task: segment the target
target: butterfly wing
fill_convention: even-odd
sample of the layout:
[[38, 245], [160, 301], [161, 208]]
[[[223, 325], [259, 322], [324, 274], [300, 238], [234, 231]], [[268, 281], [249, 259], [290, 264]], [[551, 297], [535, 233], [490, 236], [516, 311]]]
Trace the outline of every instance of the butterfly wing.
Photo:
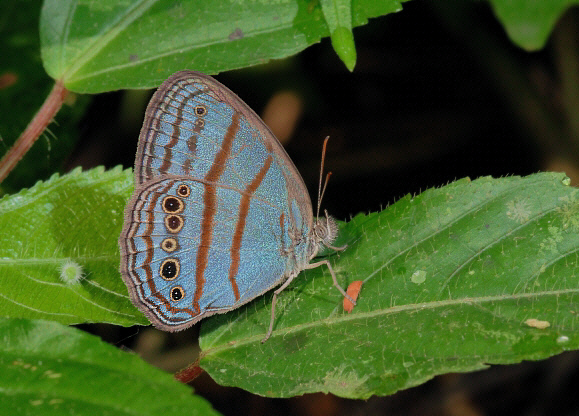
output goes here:
[[[283, 281], [289, 274], [298, 272], [308, 260], [308, 238], [313, 222], [311, 204], [303, 181], [281, 145], [257, 115], [233, 93], [211, 78], [199, 73], [184, 71], [171, 76], [154, 95], [148, 107], [139, 143], [135, 166], [136, 190], [125, 212], [125, 225], [119, 241], [122, 255], [121, 272], [134, 302], [158, 328], [172, 331], [186, 328], [205, 316], [228, 311], [245, 303]], [[190, 191], [181, 194], [179, 186]], [[175, 207], [183, 207], [180, 211], [170, 211]]]
[[188, 327], [204, 317], [217, 313], [226, 312], [247, 302], [279, 283], [283, 278], [292, 259], [282, 254], [284, 247], [291, 247], [292, 241], [287, 232], [290, 223], [281, 224], [276, 219], [279, 215], [278, 209], [259, 199], [251, 198], [244, 221], [240, 221], [239, 207], [247, 196], [229, 188], [217, 187], [214, 192], [220, 202], [212, 212], [213, 219], [205, 221], [200, 207], [207, 190], [205, 183], [185, 177], [172, 176], [150, 181], [133, 196], [130, 213], [131, 220], [120, 241], [125, 246], [121, 271], [135, 304], [140, 307], [154, 324], [161, 329], [173, 331]]
[[194, 71], [182, 71], [174, 74], [160, 86], [153, 96], [147, 108], [144, 123], [141, 130], [135, 163], [136, 186], [156, 177], [169, 174], [191, 176], [202, 178], [215, 171], [224, 168], [220, 177], [207, 177], [214, 182], [241, 189], [247, 180], [238, 173], [240, 169], [245, 171], [259, 168], [258, 163], [263, 163], [268, 155], [272, 155], [286, 177], [290, 192], [300, 205], [311, 206], [305, 185], [287, 153], [269, 129], [252, 109], [227, 88], [209, 76]]

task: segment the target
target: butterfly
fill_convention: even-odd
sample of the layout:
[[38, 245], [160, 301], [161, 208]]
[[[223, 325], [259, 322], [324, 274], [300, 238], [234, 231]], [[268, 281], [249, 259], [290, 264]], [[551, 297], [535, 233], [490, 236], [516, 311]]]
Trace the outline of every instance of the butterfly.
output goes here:
[[311, 201], [302, 178], [282, 146], [261, 119], [236, 95], [211, 77], [198, 72], [181, 71], [174, 74], [161, 85], [149, 102], [139, 140], [134, 169], [135, 190], [126, 207], [123, 227], [119, 240], [121, 256], [120, 271], [134, 305], [144, 313], [156, 328], [172, 332], [188, 328], [203, 318], [235, 309], [277, 286], [273, 296], [270, 325], [263, 342], [272, 335], [277, 296], [302, 270], [327, 265], [335, 285], [345, 297], [349, 298], [339, 283], [328, 259], [310, 263], [322, 246], [332, 247], [338, 229], [335, 220], [329, 216], [314, 219]]

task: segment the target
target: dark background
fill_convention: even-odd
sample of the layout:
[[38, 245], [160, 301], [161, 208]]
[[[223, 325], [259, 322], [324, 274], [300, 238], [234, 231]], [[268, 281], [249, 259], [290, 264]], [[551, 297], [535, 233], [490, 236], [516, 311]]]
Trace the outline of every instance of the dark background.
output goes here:
[[[335, 55], [328, 38], [292, 58], [249, 69], [221, 74], [217, 77], [260, 114], [270, 99], [281, 91], [290, 91], [302, 107], [286, 145], [315, 202], [323, 137], [331, 135], [325, 167], [333, 172], [322, 206], [333, 215], [344, 220], [357, 213], [381, 210], [407, 193], [416, 193], [464, 177], [525, 175], [544, 170], [566, 171], [576, 186], [579, 133], [573, 130], [573, 117], [579, 117], [579, 110], [565, 101], [565, 81], [570, 69], [563, 62], [578, 52], [578, 9], [569, 10], [558, 23], [545, 49], [528, 54], [511, 43], [486, 2], [440, 1], [405, 2], [403, 12], [371, 20], [369, 24], [354, 30], [359, 61], [351, 74]], [[265, 399], [238, 389], [217, 386], [206, 373], [193, 382], [194, 388], [225, 415], [309, 414], [318, 415], [406, 414], [411, 415], [579, 415], [579, 352], [568, 352], [544, 361], [492, 367], [488, 370], [467, 374], [448, 374], [388, 397], [375, 397], [366, 401], [344, 400], [331, 395], [315, 394], [289, 399]], [[144, 109], [152, 92], [132, 92], [107, 93], [96, 96], [81, 126], [83, 142], [70, 159], [69, 166], [132, 166]], [[151, 363], [169, 371], [177, 371], [195, 359], [198, 352], [196, 345], [198, 326], [179, 334], [165, 334], [152, 329], [85, 325], [111, 343], [135, 350]], [[579, 64], [570, 67], [579, 74]]]

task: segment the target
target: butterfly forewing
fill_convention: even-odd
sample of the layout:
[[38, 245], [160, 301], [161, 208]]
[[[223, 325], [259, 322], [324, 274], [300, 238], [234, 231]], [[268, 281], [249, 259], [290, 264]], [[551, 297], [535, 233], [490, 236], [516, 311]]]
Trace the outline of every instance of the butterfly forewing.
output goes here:
[[136, 185], [161, 175], [191, 175], [197, 178], [203, 178], [220, 164], [226, 163], [227, 167], [219, 179], [220, 184], [242, 189], [251, 173], [256, 173], [269, 155], [273, 156], [298, 202], [303, 205], [312, 206], [302, 179], [286, 152], [268, 128], [254, 112], [230, 90], [210, 77], [200, 73], [189, 71], [183, 71], [175, 74], [162, 84], [149, 103], [140, 137], [135, 166]]

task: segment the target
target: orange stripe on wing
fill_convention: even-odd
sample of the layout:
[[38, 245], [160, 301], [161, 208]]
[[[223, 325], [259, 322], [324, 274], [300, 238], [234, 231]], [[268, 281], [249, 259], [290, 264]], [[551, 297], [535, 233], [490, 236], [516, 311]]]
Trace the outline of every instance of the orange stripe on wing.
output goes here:
[[233, 143], [239, 127], [240, 115], [236, 110], [233, 114], [232, 119], [220, 148], [216, 155], [212, 165], [205, 177], [206, 183], [205, 182], [204, 203], [204, 207], [202, 215], [201, 230], [201, 236], [196, 261], [196, 288], [193, 302], [193, 306], [196, 311], [200, 312], [199, 302], [202, 295], [205, 281], [204, 273], [208, 264], [209, 252], [211, 247], [213, 228], [213, 219], [217, 210], [217, 188], [216, 184], [226, 168], [226, 161], [230, 156]]
[[231, 259], [231, 264], [229, 272], [229, 278], [234, 294], [236, 302], [240, 297], [238, 288], [235, 277], [237, 274], [240, 262], [240, 251], [243, 234], [246, 223], [246, 219], [248, 215], [251, 198], [265, 177], [271, 165], [273, 159], [272, 156], [268, 156], [264, 164], [260, 170], [250, 183], [247, 186], [240, 201], [238, 217], [230, 251]]
[[[179, 82], [171, 85], [164, 85], [153, 96], [147, 108], [145, 122], [141, 131], [141, 137], [145, 133], [144, 140], [143, 149], [139, 148], [137, 155], [141, 154], [143, 159], [138, 162], [145, 165], [135, 167], [139, 184], [155, 176], [152, 164], [153, 160], [156, 159], [154, 150], [159, 133], [164, 131], [161, 128], [161, 122], [166, 121], [163, 116], [169, 114], [168, 107], [176, 107], [180, 116], [183, 108], [192, 100], [196, 97], [206, 93], [210, 90], [206, 88], [197, 91], [189, 96], [184, 97], [178, 108], [171, 104], [178, 99], [176, 97], [184, 88], [184, 86], [195, 83], [181, 80]], [[178, 143], [179, 127], [177, 132], [173, 132], [169, 146], [162, 159], [163, 163], [159, 170], [160, 174], [166, 173], [171, 164], [172, 152], [172, 148]]]
[[[168, 144], [164, 146], [164, 151], [163, 162], [158, 171], [162, 174], [166, 174], [172, 164], [173, 155], [172, 151], [174, 146], [176, 146], [180, 139], [181, 132], [181, 128], [180, 126], [183, 121], [183, 114], [185, 107], [190, 106], [189, 102], [193, 100], [199, 95], [208, 92], [204, 89], [196, 92], [188, 96], [183, 97], [182, 100], [176, 108], [177, 113], [175, 117], [176, 118], [175, 122], [170, 123], [173, 128], [171, 135], [171, 139]], [[177, 100], [176, 96], [180, 94], [180, 90], [185, 88], [179, 87], [181, 88], [175, 88], [174, 93], [171, 97], [171, 100], [164, 102], [164, 111], [167, 111], [166, 108], [172, 105], [172, 100], [175, 101]], [[191, 151], [191, 146], [189, 146], [189, 150]], [[192, 156], [195, 156], [193, 152]]]
[[183, 99], [177, 108], [177, 113], [175, 122], [171, 124], [173, 130], [170, 136], [171, 138], [169, 142], [164, 147], [164, 151], [163, 162], [158, 171], [162, 174], [166, 174], [172, 163], [172, 148], [178, 143], [180, 135], [180, 125], [183, 120], [183, 109], [188, 103], [188, 99]]

